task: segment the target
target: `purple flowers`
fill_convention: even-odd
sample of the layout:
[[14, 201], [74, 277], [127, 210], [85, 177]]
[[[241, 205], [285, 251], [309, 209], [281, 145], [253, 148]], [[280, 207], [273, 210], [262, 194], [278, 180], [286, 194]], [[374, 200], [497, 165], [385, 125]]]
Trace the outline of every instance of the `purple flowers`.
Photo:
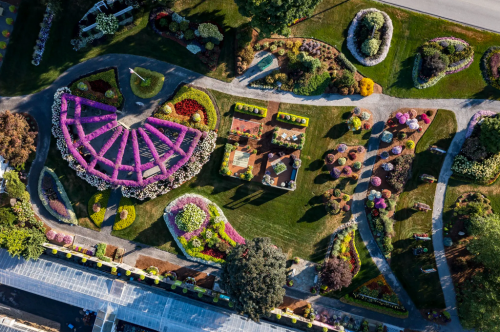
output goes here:
[[333, 168], [330, 173], [330, 174], [334, 179], [338, 179], [340, 177], [341, 173], [341, 171], [336, 168]]
[[57, 234], [55, 231], [51, 230], [49, 230], [46, 234], [47, 239], [51, 241], [54, 240]]
[[245, 239], [235, 230], [234, 229], [230, 223], [229, 222], [225, 224], [225, 233], [233, 240], [237, 243], [241, 244], [245, 244]]
[[344, 153], [347, 149], [347, 145], [345, 144], [339, 144], [337, 147], [337, 151], [340, 153]]
[[402, 147], [400, 146], [394, 146], [391, 151], [393, 154], [397, 155], [401, 154], [402, 150]]
[[65, 235], [63, 239], [63, 242], [67, 245], [72, 244], [73, 242], [73, 237], [70, 235]]
[[63, 242], [64, 238], [64, 234], [60, 233], [58, 233], [55, 237], [55, 241], [61, 243], [59, 242]]
[[375, 203], [374, 207], [378, 209], [386, 209], [387, 206], [385, 202], [384, 198], [375, 198], [374, 203]]
[[371, 183], [372, 185], [376, 187], [380, 186], [382, 181], [381, 180], [379, 177], [374, 176], [373, 178], [372, 176]]

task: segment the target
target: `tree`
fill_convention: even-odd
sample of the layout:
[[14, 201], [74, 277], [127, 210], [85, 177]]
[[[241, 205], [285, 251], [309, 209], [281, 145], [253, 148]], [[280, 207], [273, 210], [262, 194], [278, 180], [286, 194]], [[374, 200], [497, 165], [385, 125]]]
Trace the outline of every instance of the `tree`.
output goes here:
[[311, 15], [316, 5], [322, 1], [320, 0], [239, 0], [234, 0], [239, 7], [239, 11], [242, 15], [253, 18], [251, 22], [252, 26], [258, 28], [265, 36], [274, 33], [285, 35], [289, 35], [290, 30], [287, 26], [291, 24], [296, 20]]
[[286, 282], [286, 258], [282, 251], [272, 244], [270, 238], [256, 238], [243, 245], [239, 245], [231, 251], [222, 267], [222, 271], [220, 284], [222, 289], [226, 291], [234, 305], [235, 310], [244, 314], [248, 314], [251, 319], [258, 321], [260, 316], [269, 314], [270, 311], [282, 303], [285, 292], [283, 287]]
[[486, 117], [481, 124], [480, 129], [480, 140], [481, 144], [485, 147], [488, 152], [492, 153], [496, 153], [500, 152], [500, 119], [497, 117]]
[[344, 287], [348, 287], [352, 281], [352, 274], [349, 267], [348, 263], [342, 259], [335, 257], [329, 259], [327, 263], [324, 264], [320, 275], [322, 284], [327, 286], [329, 289], [334, 291], [339, 290]]
[[432, 55], [428, 56], [424, 56], [422, 60], [422, 66], [421, 71], [423, 76], [429, 78], [433, 77], [437, 75], [447, 69], [449, 64], [449, 60], [447, 56], [438, 52], [437, 52]]
[[14, 114], [9, 111], [0, 114], [0, 155], [10, 162], [14, 166], [21, 165], [26, 162], [31, 152], [35, 151], [35, 139], [38, 133], [29, 131], [30, 127], [25, 118], [18, 114]]
[[12, 257], [22, 257], [27, 260], [32, 259], [37, 260], [44, 250], [42, 245], [46, 240], [43, 231], [37, 227], [29, 229], [25, 228], [0, 226], [0, 245], [6, 248], [9, 253]]
[[6, 182], [5, 188], [10, 197], [21, 198], [26, 190], [26, 186], [21, 181], [19, 178], [19, 174], [17, 172], [13, 171], [9, 171], [4, 174], [4, 178]]
[[467, 248], [470, 252], [476, 255], [476, 259], [486, 267], [496, 272], [495, 273], [500, 275], [500, 261], [498, 258], [500, 255], [500, 247], [498, 240], [500, 237], [500, 216], [496, 214], [491, 214], [485, 217], [476, 217], [471, 220], [470, 230], [474, 237]]

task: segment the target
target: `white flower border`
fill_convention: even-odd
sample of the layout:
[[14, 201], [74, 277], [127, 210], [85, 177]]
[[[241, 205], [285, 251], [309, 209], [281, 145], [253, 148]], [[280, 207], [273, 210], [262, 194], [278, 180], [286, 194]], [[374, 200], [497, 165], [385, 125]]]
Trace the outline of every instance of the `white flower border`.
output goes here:
[[[153, 199], [181, 186], [185, 182], [191, 179], [199, 173], [204, 165], [210, 160], [210, 156], [215, 149], [216, 145], [217, 133], [214, 131], [209, 131], [204, 139], [200, 140], [193, 153], [189, 162], [184, 165], [172, 174], [173, 181], [166, 180], [156, 182], [142, 188], [121, 186], [121, 190], [124, 197], [133, 197], [142, 200], [149, 198]], [[70, 167], [75, 170], [78, 176], [101, 191], [111, 188], [111, 184], [96, 176], [87, 173], [84, 167], [73, 157], [69, 151], [60, 126], [61, 98], [64, 93], [71, 94], [71, 90], [66, 87], [58, 89], [54, 95], [54, 102], [52, 106], [52, 133], [57, 141], [57, 147], [61, 152], [62, 158], [68, 161]]]
[[[354, 18], [349, 28], [347, 38], [347, 46], [352, 54], [362, 65], [367, 66], [373, 66], [378, 64], [382, 62], [386, 57], [389, 51], [391, 44], [393, 32], [393, 26], [391, 18], [384, 12], [374, 8], [370, 8], [368, 9], [364, 9], [358, 12]], [[382, 40], [381, 46], [379, 47], [383, 49], [378, 57], [366, 57], [359, 53], [356, 45], [356, 41], [355, 32], [363, 17], [370, 12], [380, 12], [384, 17], [384, 23], [387, 27], [386, 35]]]
[[217, 209], [219, 216], [225, 222], [223, 223], [228, 223], [228, 221], [224, 214], [217, 204], [208, 199], [203, 196], [196, 194], [185, 194], [178, 197], [169, 203], [165, 209], [163, 217], [166, 224], [168, 228], [176, 243], [186, 258], [193, 261], [214, 266], [221, 267], [221, 264], [211, 261], [209, 261], [189, 255], [185, 250], [183, 245], [179, 241], [174, 228], [170, 225], [169, 216], [171, 213], [172, 208], [176, 206], [178, 201], [183, 198], [189, 197], [202, 199], [207, 205], [214, 205]]

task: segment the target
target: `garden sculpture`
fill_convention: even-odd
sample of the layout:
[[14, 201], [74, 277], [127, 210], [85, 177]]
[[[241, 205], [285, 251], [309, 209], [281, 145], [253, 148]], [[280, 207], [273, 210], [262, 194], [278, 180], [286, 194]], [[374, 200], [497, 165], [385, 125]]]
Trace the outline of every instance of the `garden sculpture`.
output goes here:
[[429, 269], [425, 269], [421, 268], [421, 271], [424, 273], [431, 273], [436, 272], [438, 271], [434, 268]]
[[446, 154], [446, 150], [443, 150], [439, 148], [436, 146], [432, 146], [431, 145], [430, 150], [432, 153], [441, 154]]
[[434, 176], [426, 174], [422, 174], [420, 177], [422, 181], [429, 183], [433, 183], [438, 180], [434, 177]]
[[419, 211], [424, 211], [426, 212], [432, 209], [429, 206], [429, 205], [419, 202], [415, 202], [413, 206], [413, 209], [415, 209]]

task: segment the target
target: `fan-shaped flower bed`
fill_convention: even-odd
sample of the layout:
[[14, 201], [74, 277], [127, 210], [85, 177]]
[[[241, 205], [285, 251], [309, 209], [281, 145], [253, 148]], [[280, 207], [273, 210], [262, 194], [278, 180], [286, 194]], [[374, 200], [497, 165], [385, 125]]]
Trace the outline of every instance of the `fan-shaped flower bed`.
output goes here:
[[101, 227], [106, 211], [109, 199], [111, 192], [110, 190], [104, 190], [106, 191], [99, 192], [95, 194], [89, 199], [88, 206], [88, 213], [91, 219], [97, 227]]
[[66, 223], [78, 224], [78, 221], [65, 191], [56, 174], [51, 169], [44, 167], [40, 174], [38, 184], [38, 192], [40, 200], [49, 213], [57, 219]]
[[245, 244], [245, 239], [238, 234], [232, 227], [224, 215], [221, 209], [215, 204], [202, 196], [194, 194], [186, 194], [174, 200], [165, 208], [164, 219], [177, 244], [186, 257], [191, 260], [201, 262], [207, 264], [218, 265], [223, 262], [228, 252], [238, 244]]
[[485, 52], [481, 60], [481, 69], [483, 77], [486, 83], [500, 90], [500, 46], [492, 46]]
[[103, 104], [68, 94], [70, 90], [64, 87], [56, 92], [53, 107], [53, 134], [57, 139], [57, 145], [63, 156], [80, 177], [101, 190], [114, 186], [120, 186], [125, 197], [135, 197], [139, 199], [152, 198], [165, 193], [177, 187], [197, 174], [208, 160], [215, 147], [216, 132], [202, 132], [180, 124], [150, 117], [142, 128], [128, 130], [117, 123], [116, 108]]
[[113, 229], [114, 230], [121, 230], [126, 228], [130, 226], [134, 222], [136, 218], [136, 214], [134, 205], [131, 199], [123, 196], [120, 200]]
[[[143, 68], [139, 67], [135, 67], [134, 70], [138, 75], [134, 74], [131, 74], [130, 81], [131, 89], [134, 94], [140, 98], [145, 99], [151, 98], [157, 95], [161, 90], [163, 86], [165, 78], [163, 74]], [[138, 76], [139, 74], [142, 78], [142, 79]]]
[[472, 63], [474, 59], [474, 50], [468, 43], [460, 39], [452, 37], [436, 38], [424, 43], [418, 50], [416, 55], [412, 74], [415, 88], [421, 89], [436, 85], [440, 79], [447, 75], [459, 72], [469, 67]]
[[[81, 78], [73, 82], [70, 86], [70, 88], [74, 95], [116, 107], [120, 107], [123, 102], [123, 97], [120, 91], [117, 78], [116, 69], [112, 67], [112, 69], [100, 71], [96, 73]], [[112, 91], [112, 96], [106, 96], [107, 91]]]
[[[155, 111], [153, 116], [160, 119], [171, 121], [203, 131], [214, 130], [217, 125], [217, 111], [215, 107], [215, 104], [207, 93], [199, 89], [185, 85], [179, 89], [171, 101], [166, 102]], [[201, 118], [201, 121], [194, 121], [192, 116], [195, 114], [199, 114]]]
[[390, 48], [393, 31], [393, 26], [390, 18], [386, 13], [373, 8], [368, 9], [364, 9], [358, 12], [352, 22], [348, 30], [347, 43], [348, 48], [355, 58], [362, 64], [366, 66], [373, 66], [382, 62], [386, 57]]

